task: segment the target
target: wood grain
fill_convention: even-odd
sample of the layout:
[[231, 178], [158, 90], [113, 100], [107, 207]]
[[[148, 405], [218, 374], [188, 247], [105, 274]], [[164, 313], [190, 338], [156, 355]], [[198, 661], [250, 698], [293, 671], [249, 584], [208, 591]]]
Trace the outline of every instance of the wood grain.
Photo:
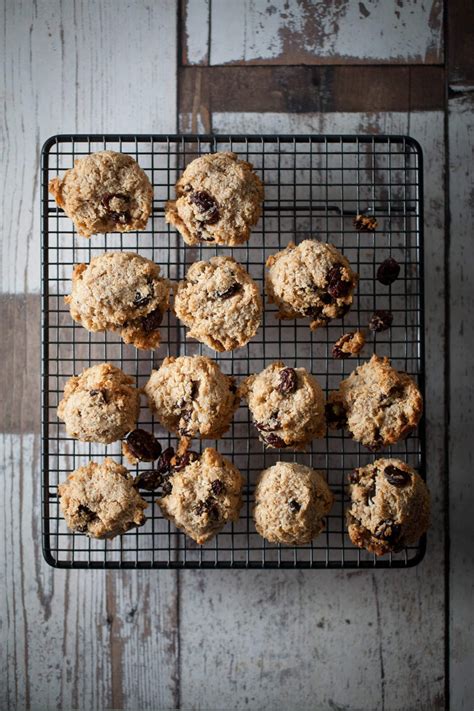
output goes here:
[[[444, 650], [443, 525], [445, 396], [443, 386], [444, 355], [438, 346], [444, 335], [444, 191], [443, 113], [439, 112], [407, 113], [298, 115], [276, 114], [212, 114], [214, 132], [349, 133], [407, 133], [419, 140], [425, 152], [426, 239], [427, 365], [426, 402], [428, 447], [427, 475], [433, 498], [433, 521], [425, 560], [415, 570], [383, 574], [367, 572], [314, 574], [312, 570], [290, 575], [284, 572], [195, 574], [182, 573], [180, 590], [181, 648], [181, 699], [194, 700], [195, 708], [220, 707], [230, 708], [283, 709], [341, 708], [364, 709], [444, 708]], [[202, 681], [218, 673], [219, 683], [202, 685]], [[414, 646], [414, 630], [427, 631], [418, 635]]]
[[387, 63], [438, 64], [443, 62], [443, 0], [430, 0], [425, 3], [409, 0], [391, 3], [384, 0], [371, 0], [364, 2], [345, 0], [329, 3], [316, 2], [312, 0], [273, 0], [269, 3], [265, 0], [186, 0], [182, 14], [185, 23], [183, 31], [184, 42], [183, 59], [185, 63], [219, 65], [232, 63], [245, 64], [374, 64]]

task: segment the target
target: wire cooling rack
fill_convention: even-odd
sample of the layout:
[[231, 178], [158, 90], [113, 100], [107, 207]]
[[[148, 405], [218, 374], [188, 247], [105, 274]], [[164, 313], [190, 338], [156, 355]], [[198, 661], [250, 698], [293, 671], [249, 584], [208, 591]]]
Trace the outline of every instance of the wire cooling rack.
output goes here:
[[[144, 493], [149, 505], [146, 525], [110, 541], [97, 541], [69, 531], [60, 515], [57, 486], [72, 470], [92, 459], [98, 461], [109, 455], [122, 462], [120, 442], [107, 446], [83, 443], [68, 438], [56, 411], [67, 378], [93, 364], [108, 360], [136, 378], [138, 387], [144, 385], [152, 369], [158, 367], [165, 356], [204, 353], [218, 361], [222, 369], [238, 379], [259, 371], [278, 358], [290, 366], [303, 366], [317, 377], [326, 393], [337, 388], [339, 382], [374, 352], [391, 357], [394, 366], [415, 376], [423, 392], [423, 297], [422, 152], [417, 142], [405, 136], [202, 136], [62, 135], [47, 139], [42, 152], [42, 376], [43, 380], [42, 493], [43, 548], [46, 560], [53, 566], [79, 568], [362, 568], [408, 567], [421, 561], [426, 543], [380, 558], [352, 546], [345, 529], [346, 476], [354, 467], [365, 465], [376, 457], [343, 433], [330, 432], [304, 453], [264, 450], [243, 403], [229, 431], [220, 441], [193, 442], [193, 450], [212, 445], [236, 464], [247, 480], [239, 522], [227, 526], [215, 539], [200, 547], [163, 518], [152, 494]], [[361, 277], [351, 312], [314, 333], [308, 329], [309, 320], [277, 321], [274, 307], [266, 303], [263, 323], [255, 338], [245, 347], [222, 355], [186, 338], [185, 330], [170, 312], [162, 322], [162, 344], [156, 352], [142, 352], [122, 343], [117, 333], [90, 333], [72, 321], [63, 297], [69, 293], [72, 267], [105, 251], [132, 250], [157, 262], [170, 280], [181, 279], [194, 261], [230, 252], [252, 275], [263, 293], [266, 258], [292, 241], [298, 242], [310, 236], [332, 243], [344, 253]], [[174, 184], [185, 166], [200, 154], [230, 149], [252, 163], [266, 186], [263, 214], [245, 246], [233, 249], [204, 246], [191, 249], [164, 219], [164, 201], [174, 196]], [[76, 235], [73, 225], [47, 193], [48, 180], [73, 166], [75, 158], [106, 148], [131, 154], [148, 174], [154, 187], [153, 212], [145, 231], [122, 234], [95, 235], [89, 240]], [[336, 498], [324, 532], [309, 545], [294, 547], [269, 544], [256, 533], [251, 514], [255, 481], [259, 472], [279, 459], [298, 461], [323, 471]], [[370, 336], [358, 359], [333, 360], [331, 347], [342, 334], [357, 327], [366, 328], [374, 309], [389, 309], [394, 316], [391, 330]], [[424, 420], [416, 432], [403, 442], [383, 450], [383, 456], [400, 456], [424, 473]], [[391, 287], [382, 286], [375, 278], [378, 265], [391, 254], [402, 266], [400, 277]], [[152, 428], [165, 448], [177, 442], [157, 424], [143, 402], [138, 426]], [[352, 217], [360, 213], [376, 217], [379, 225], [375, 233], [356, 232]], [[153, 466], [143, 463], [136, 471]]]

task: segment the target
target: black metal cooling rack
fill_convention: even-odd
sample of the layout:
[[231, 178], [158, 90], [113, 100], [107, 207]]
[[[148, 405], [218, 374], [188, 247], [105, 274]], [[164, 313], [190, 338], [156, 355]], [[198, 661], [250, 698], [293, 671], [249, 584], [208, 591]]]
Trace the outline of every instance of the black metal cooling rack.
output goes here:
[[[331, 432], [305, 453], [264, 450], [242, 404], [228, 433], [218, 442], [203, 441], [202, 446], [213, 446], [235, 462], [247, 480], [240, 521], [227, 527], [212, 541], [200, 548], [163, 518], [152, 494], [144, 494], [149, 503], [147, 524], [111, 541], [97, 541], [69, 531], [60, 514], [56, 487], [73, 469], [91, 459], [99, 460], [110, 455], [121, 461], [120, 442], [106, 446], [82, 443], [68, 438], [55, 412], [67, 378], [96, 362], [110, 361], [135, 377], [140, 387], [166, 355], [205, 353], [217, 360], [224, 371], [239, 378], [258, 371], [276, 359], [309, 369], [327, 393], [373, 352], [390, 357], [394, 366], [415, 376], [423, 392], [423, 215], [422, 152], [415, 140], [402, 136], [313, 136], [223, 135], [219, 136], [133, 135], [61, 135], [47, 139], [42, 152], [42, 382], [42, 498], [43, 550], [47, 562], [58, 567], [83, 568], [396, 568], [416, 565], [424, 555], [425, 543], [379, 558], [352, 545], [345, 532], [346, 473], [373, 460], [375, 456], [341, 432]], [[107, 250], [134, 250], [158, 263], [171, 280], [182, 278], [191, 262], [229, 252], [244, 265], [263, 290], [265, 260], [292, 240], [298, 242], [310, 236], [333, 243], [345, 254], [361, 278], [351, 312], [312, 334], [306, 320], [276, 321], [275, 308], [267, 304], [261, 329], [248, 345], [231, 353], [217, 354], [201, 344], [187, 340], [185, 330], [170, 312], [162, 324], [162, 344], [156, 352], [142, 352], [122, 343], [117, 333], [90, 333], [72, 321], [63, 298], [69, 291], [73, 266]], [[210, 247], [190, 248], [164, 220], [164, 200], [174, 196], [175, 181], [186, 165], [200, 154], [230, 149], [252, 163], [264, 182], [266, 194], [262, 218], [245, 246], [233, 249]], [[154, 186], [154, 209], [146, 230], [137, 233], [96, 235], [89, 240], [77, 236], [72, 224], [47, 193], [48, 180], [73, 165], [76, 157], [106, 148], [131, 154], [148, 174]], [[267, 544], [255, 531], [251, 514], [254, 485], [258, 473], [279, 459], [298, 461], [324, 471], [336, 498], [324, 532], [309, 545], [296, 547]], [[371, 336], [359, 357], [338, 361], [331, 357], [332, 344], [347, 330], [365, 327], [374, 309], [388, 309], [395, 315], [391, 330]], [[424, 473], [424, 421], [408, 439], [383, 451], [384, 455], [400, 456]], [[377, 266], [391, 254], [402, 264], [401, 277], [390, 287], [382, 286], [375, 278]], [[176, 441], [156, 423], [143, 403], [139, 426], [153, 428], [165, 448]], [[353, 217], [360, 213], [375, 216], [379, 224], [375, 233], [356, 232]]]

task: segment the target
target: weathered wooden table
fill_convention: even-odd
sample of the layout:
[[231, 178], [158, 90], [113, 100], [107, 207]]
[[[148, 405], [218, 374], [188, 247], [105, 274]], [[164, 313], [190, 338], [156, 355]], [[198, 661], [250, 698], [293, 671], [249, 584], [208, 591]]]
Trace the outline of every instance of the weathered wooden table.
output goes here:
[[[0, 414], [3, 495], [0, 502], [0, 707], [10, 709], [365, 709], [470, 709], [474, 695], [473, 562], [473, 487], [471, 479], [472, 373], [473, 322], [469, 310], [472, 305], [472, 167], [474, 65], [472, 61], [473, 4], [452, 0], [444, 9], [441, 0], [311, 2], [307, 0], [201, 0], [148, 2], [144, 0], [3, 0], [2, 236]], [[132, 132], [407, 133], [421, 142], [425, 155], [426, 302], [428, 479], [433, 495], [433, 524], [426, 557], [418, 567], [403, 571], [68, 571], [48, 569], [40, 551], [39, 370], [39, 152], [43, 140], [56, 132]]]

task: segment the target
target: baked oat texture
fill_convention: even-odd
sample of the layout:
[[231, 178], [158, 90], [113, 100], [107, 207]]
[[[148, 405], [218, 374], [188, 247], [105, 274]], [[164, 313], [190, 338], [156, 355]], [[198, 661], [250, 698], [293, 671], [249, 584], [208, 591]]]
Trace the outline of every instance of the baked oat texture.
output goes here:
[[260, 216], [264, 194], [263, 184], [253, 170], [252, 164], [238, 159], [237, 154], [230, 152], [221, 152], [202, 156], [194, 160], [188, 165], [176, 186], [177, 200], [167, 201], [165, 216], [167, 222], [175, 226], [188, 245], [207, 244], [219, 244], [235, 246], [245, 243], [249, 238], [251, 227], [256, 224]]
[[76, 160], [72, 169], [66, 170], [62, 178], [57, 177], [50, 180], [48, 188], [58, 204], [73, 221], [80, 236], [87, 237], [98, 233], [117, 232], [125, 232], [145, 229], [152, 207], [153, 189], [146, 174], [131, 156], [113, 151], [101, 151]]
[[253, 512], [256, 529], [261, 536], [270, 542], [291, 545], [302, 545], [308, 543], [324, 530], [324, 518], [332, 508], [334, 497], [321, 473], [306, 466], [297, 463], [280, 461], [260, 473], [255, 492], [255, 504]]
[[314, 438], [322, 438], [325, 434], [325, 402], [322, 390], [316, 379], [303, 368], [290, 368], [278, 360], [258, 374], [249, 376], [239, 388], [239, 395], [246, 399], [261, 441], [270, 447], [282, 448], [289, 447], [297, 449], [303, 448]]
[[231, 462], [220, 455], [215, 449], [207, 448], [199, 458], [175, 473], [170, 480], [172, 486], [171, 492], [157, 501], [165, 517], [172, 521], [190, 537], [199, 544], [203, 544], [215, 536], [227, 523], [238, 519], [242, 501], [242, 491], [243, 479], [239, 471]]
[[140, 408], [139, 390], [134, 386], [134, 380], [118, 368], [108, 363], [102, 363], [86, 369], [78, 376], [71, 377], [66, 383], [63, 397], [58, 406], [57, 416], [65, 423], [67, 434], [71, 437], [87, 442], [96, 442], [107, 444], [120, 439], [127, 433], [135, 428]]
[[168, 280], [160, 276], [160, 267], [153, 262], [135, 253], [125, 252], [107, 252], [92, 259], [89, 264], [78, 264], [73, 269], [71, 295], [64, 297], [69, 307], [72, 318], [89, 331], [119, 331], [124, 342], [140, 349], [155, 349], [160, 343], [160, 325], [164, 314], [169, 307], [170, 284]]
[[216, 362], [205, 356], [166, 357], [158, 370], [153, 371], [144, 389], [150, 407], [162, 425], [172, 432], [185, 437], [219, 438], [228, 430], [235, 411], [239, 404], [234, 378], [224, 374]]
[[180, 282], [177, 288], [174, 303], [174, 309], [178, 318], [190, 329], [187, 335], [197, 339], [217, 351], [228, 351], [244, 346], [255, 336], [262, 319], [262, 302], [257, 285], [243, 267], [230, 256], [218, 256], [206, 261], [200, 261], [193, 264], [189, 269], [184, 280]]
[[331, 408], [344, 413], [347, 428], [355, 440], [374, 451], [405, 438], [418, 425], [423, 409], [423, 400], [417, 385], [409, 375], [403, 372], [399, 372], [392, 367], [388, 358], [383, 358], [374, 354], [370, 360], [357, 368], [349, 377], [341, 382], [337, 391], [331, 393], [328, 403], [328, 425], [332, 428], [336, 426], [332, 421]]
[[430, 520], [430, 495], [425, 483], [416, 471], [400, 459], [385, 458], [376, 460], [364, 467], [354, 470], [349, 476], [349, 491], [351, 504], [346, 514], [349, 537], [356, 546], [364, 548], [378, 556], [401, 550], [404, 546], [416, 544], [421, 536], [428, 528]]
[[333, 319], [342, 317], [350, 309], [353, 299], [353, 292], [359, 276], [353, 272], [347, 259], [333, 245], [307, 239], [297, 246], [292, 242], [282, 251], [270, 256], [266, 263], [268, 270], [266, 281], [266, 290], [269, 301], [278, 305], [278, 319], [291, 319], [307, 317], [311, 319], [310, 328], [314, 330], [327, 324]]
[[148, 506], [134, 487], [134, 479], [125, 468], [110, 458], [106, 458], [100, 464], [92, 461], [76, 470], [68, 476], [67, 480], [58, 486], [58, 492], [60, 499], [60, 507], [68, 528], [76, 532], [84, 533], [93, 538], [111, 538], [125, 533], [133, 527], [140, 526], [145, 522], [144, 510]]

